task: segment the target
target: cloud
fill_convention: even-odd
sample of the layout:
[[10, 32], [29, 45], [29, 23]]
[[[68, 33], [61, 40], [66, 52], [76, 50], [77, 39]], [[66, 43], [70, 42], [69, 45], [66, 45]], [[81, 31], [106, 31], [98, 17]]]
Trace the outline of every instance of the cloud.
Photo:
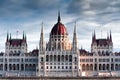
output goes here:
[[72, 0], [70, 4], [68, 5], [66, 13], [67, 12], [69, 14], [76, 14], [78, 16], [82, 16], [82, 19], [90, 20], [92, 16], [92, 20], [96, 21], [102, 24], [104, 24], [112, 21], [113, 20], [113, 16], [116, 20], [120, 20], [120, 18], [116, 17], [116, 15], [120, 13], [120, 1], [118, 0], [95, 0], [97, 1], [93, 0]]
[[0, 5], [1, 3], [0, 8], [0, 14], [1, 12], [0, 16], [1, 18], [6, 20], [9, 16], [9, 19], [13, 18], [12, 19], [16, 18], [14, 19], [18, 18], [16, 19], [21, 18], [23, 18], [23, 20], [30, 17], [34, 16], [35, 17], [41, 14], [43, 14], [48, 11], [49, 12], [50, 12], [56, 9], [57, 7], [58, 9], [58, 6], [59, 0], [55, 0], [51, 1], [47, 0], [28, 0], [30, 1], [26, 0], [8, 0], [10, 1], [6, 0], [0, 0]]

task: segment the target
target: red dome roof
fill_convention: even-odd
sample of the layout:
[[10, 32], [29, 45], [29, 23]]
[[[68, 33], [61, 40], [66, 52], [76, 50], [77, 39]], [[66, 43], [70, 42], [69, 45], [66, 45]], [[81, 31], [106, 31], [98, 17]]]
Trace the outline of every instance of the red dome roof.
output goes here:
[[60, 15], [60, 11], [58, 14], [58, 21], [54, 26], [51, 31], [51, 35], [67, 35], [67, 31], [64, 25], [60, 22], [61, 20]]
[[51, 31], [51, 35], [66, 35], [67, 33], [67, 31], [64, 25], [60, 22], [56, 23], [58, 24], [55, 24]]

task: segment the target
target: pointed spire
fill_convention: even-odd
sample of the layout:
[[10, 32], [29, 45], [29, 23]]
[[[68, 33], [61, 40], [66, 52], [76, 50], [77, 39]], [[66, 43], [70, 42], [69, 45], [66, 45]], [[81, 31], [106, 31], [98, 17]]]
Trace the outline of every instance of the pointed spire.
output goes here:
[[11, 32], [10, 34], [10, 41], [11, 39]]
[[27, 41], [27, 39], [26, 34], [24, 35], [25, 41]]
[[110, 40], [112, 43], [112, 38], [111, 31], [110, 29]]
[[59, 10], [58, 12], [58, 22], [60, 22], [61, 21], [60, 12]]
[[107, 40], [109, 40], [109, 33], [107, 31]]
[[73, 36], [73, 50], [77, 50], [77, 42], [76, 29], [76, 21], [75, 23]]
[[23, 41], [25, 39], [24, 30], [23, 32]]
[[6, 40], [8, 43], [9, 39], [9, 32], [7, 32], [7, 40]]
[[96, 37], [95, 30], [94, 31], [92, 39], [92, 42], [95, 42], [96, 41]]
[[41, 29], [40, 40], [39, 45], [40, 51], [44, 51], [46, 48], [45, 49], [46, 45], [45, 47], [44, 37], [43, 26], [43, 21], [41, 25]]

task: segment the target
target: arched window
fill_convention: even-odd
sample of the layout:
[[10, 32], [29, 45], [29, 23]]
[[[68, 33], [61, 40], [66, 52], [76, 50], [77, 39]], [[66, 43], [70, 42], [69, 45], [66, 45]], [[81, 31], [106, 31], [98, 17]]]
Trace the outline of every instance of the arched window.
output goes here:
[[54, 55], [54, 61], [56, 61], [56, 55]]
[[24, 64], [21, 64], [21, 70], [24, 70]]
[[115, 70], [118, 70], [118, 64], [115, 64]]
[[93, 64], [90, 64], [90, 70], [93, 71]]
[[72, 62], [72, 55], [69, 55], [69, 61]]
[[75, 62], [77, 62], [77, 57], [75, 57]]
[[64, 55], [62, 55], [62, 61], [64, 61]]
[[58, 61], [60, 61], [60, 55], [58, 55]]
[[103, 64], [103, 70], [107, 69], [106, 68], [105, 64]]
[[82, 67], [82, 71], [85, 71], [85, 64], [83, 64]]
[[17, 64], [17, 70], [19, 70], [19, 64]]
[[68, 55], [66, 55], [65, 58], [66, 61], [68, 61]]
[[50, 56], [46, 55], [46, 61], [49, 61], [49, 57]]
[[94, 65], [94, 70], [97, 71], [97, 64]]
[[99, 64], [99, 70], [102, 70], [102, 66], [103, 65]]
[[52, 55], [50, 55], [50, 61], [52, 61]]
[[109, 64], [107, 64], [106, 68], [109, 72]]
[[87, 72], [89, 69], [89, 65], [87, 63], [86, 68]]
[[41, 57], [41, 62], [43, 62], [43, 57]]

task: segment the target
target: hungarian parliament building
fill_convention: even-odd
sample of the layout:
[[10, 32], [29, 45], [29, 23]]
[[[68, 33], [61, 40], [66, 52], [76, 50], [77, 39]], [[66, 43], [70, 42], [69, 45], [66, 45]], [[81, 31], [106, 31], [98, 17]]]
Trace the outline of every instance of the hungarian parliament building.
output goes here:
[[29, 52], [27, 50], [27, 42], [26, 35], [23, 31], [23, 37], [19, 39], [20, 38], [13, 38], [12, 39], [11, 34], [7, 33], [7, 36], [5, 44], [5, 52], [1, 52], [0, 55], [0, 76], [4, 77], [11, 76], [21, 77], [24, 76], [24, 77], [29, 76], [27, 77], [32, 76], [37, 77], [35, 76], [52, 77], [69, 77], [88, 76], [119, 76], [120, 74], [120, 53], [118, 52], [113, 53], [113, 44], [111, 30], [109, 33], [106, 38], [104, 38], [98, 39], [97, 40], [95, 30], [92, 36], [91, 49], [91, 51], [85, 51], [87, 50], [81, 48], [80, 50], [78, 47], [78, 42], [77, 38], [76, 25], [74, 26], [73, 35], [73, 39], [71, 42], [70, 39], [69, 39], [67, 30], [64, 24], [62, 24], [61, 20], [60, 13], [58, 13], [58, 17], [57, 22], [53, 27], [49, 35], [49, 39], [47, 43], [46, 42], [44, 39], [44, 30], [42, 25], [41, 27], [39, 45], [39, 49], [34, 49], [33, 51]]

